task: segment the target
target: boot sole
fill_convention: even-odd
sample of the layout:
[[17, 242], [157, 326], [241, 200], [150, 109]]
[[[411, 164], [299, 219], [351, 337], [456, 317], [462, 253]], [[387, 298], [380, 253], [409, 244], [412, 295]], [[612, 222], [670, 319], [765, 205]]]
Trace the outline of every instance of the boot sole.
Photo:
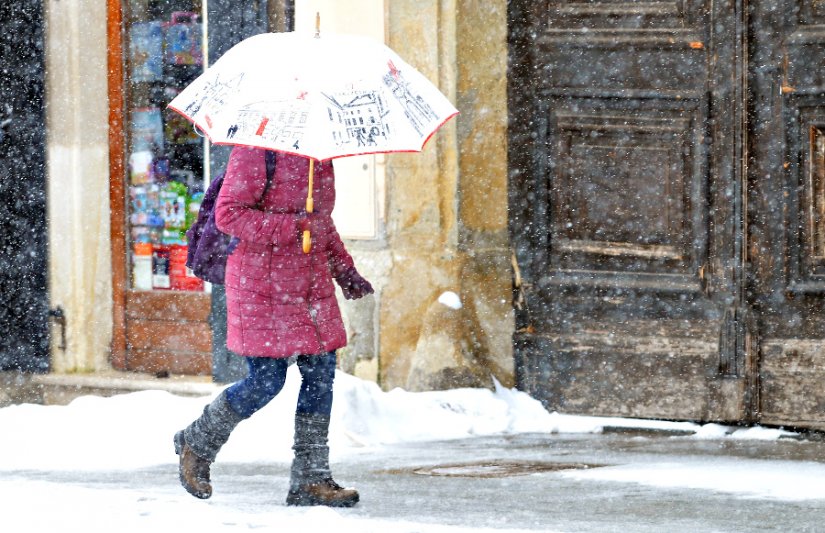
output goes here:
[[[197, 490], [186, 482], [181, 468], [179, 463], [179, 479], [181, 484], [186, 491], [197, 498], [202, 499], [207, 499], [211, 497], [211, 492], [206, 493]], [[175, 453], [181, 457], [185, 443], [183, 431], [179, 431], [174, 436], [173, 442], [174, 442]]]
[[360, 500], [359, 494], [347, 500], [327, 501], [309, 495], [290, 492], [287, 497], [286, 502], [287, 506], [323, 506], [337, 508], [349, 508], [355, 506]]

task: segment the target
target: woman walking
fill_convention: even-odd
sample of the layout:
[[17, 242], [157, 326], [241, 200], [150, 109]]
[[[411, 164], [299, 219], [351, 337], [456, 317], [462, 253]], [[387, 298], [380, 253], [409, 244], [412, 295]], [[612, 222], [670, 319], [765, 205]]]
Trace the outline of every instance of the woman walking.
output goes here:
[[[358, 491], [338, 485], [331, 476], [327, 439], [333, 395], [332, 388], [336, 365], [336, 350], [346, 345], [346, 335], [335, 295], [334, 278], [347, 299], [357, 299], [374, 292], [369, 282], [359, 275], [331, 219], [335, 196], [332, 162], [316, 163], [313, 193], [316, 207], [311, 214], [305, 211], [310, 161], [304, 157], [279, 153], [269, 189], [264, 149], [235, 146], [231, 154], [214, 212], [219, 230], [240, 239], [237, 247], [227, 259], [225, 283], [228, 321], [227, 348], [248, 358], [249, 376], [225, 389], [193, 423], [175, 435], [175, 449], [180, 457], [179, 470], [181, 483], [187, 491], [199, 498], [211, 497], [210, 466], [238, 423], [251, 416], [275, 397], [284, 386], [289, 358], [295, 356], [302, 378], [295, 416], [294, 453], [287, 504], [350, 507], [359, 501]], [[302, 251], [301, 234], [308, 229], [313, 239], [309, 254]]]

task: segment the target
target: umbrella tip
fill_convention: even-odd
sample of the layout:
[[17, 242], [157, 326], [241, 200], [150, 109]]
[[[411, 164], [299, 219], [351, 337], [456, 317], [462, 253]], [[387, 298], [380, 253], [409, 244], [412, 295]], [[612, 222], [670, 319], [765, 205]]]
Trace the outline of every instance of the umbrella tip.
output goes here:
[[316, 25], [314, 38], [320, 38], [320, 12], [316, 12]]

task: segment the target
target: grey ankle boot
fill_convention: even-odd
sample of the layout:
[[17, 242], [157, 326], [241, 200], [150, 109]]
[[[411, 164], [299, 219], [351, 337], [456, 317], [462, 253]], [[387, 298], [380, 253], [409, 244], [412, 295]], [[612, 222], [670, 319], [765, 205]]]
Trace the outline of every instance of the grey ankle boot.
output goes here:
[[296, 414], [295, 421], [294, 459], [291, 470], [290, 488], [287, 498], [287, 505], [324, 505], [334, 507], [351, 507], [359, 501], [359, 495], [357, 491], [339, 486], [332, 478], [329, 464], [328, 431], [330, 420], [328, 416], [312, 414]]
[[176, 453], [180, 456], [179, 472], [181, 483], [187, 491], [199, 498], [210, 498], [212, 491], [209, 466], [215, 459], [218, 452], [228, 439], [231, 433], [237, 425], [244, 417], [235, 412], [229, 404], [224, 390], [215, 400], [205, 407], [202, 415], [186, 428], [175, 435], [174, 441]]

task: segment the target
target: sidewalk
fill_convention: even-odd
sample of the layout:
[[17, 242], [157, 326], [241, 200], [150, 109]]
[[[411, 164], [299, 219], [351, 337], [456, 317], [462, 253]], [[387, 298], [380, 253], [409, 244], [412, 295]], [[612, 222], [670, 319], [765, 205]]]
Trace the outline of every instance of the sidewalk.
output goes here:
[[[495, 528], [515, 528], [572, 532], [690, 532], [825, 531], [825, 500], [791, 501], [704, 489], [654, 486], [640, 483], [601, 480], [586, 477], [601, 468], [661, 466], [665, 468], [728, 469], [734, 465], [746, 468], [753, 461], [815, 461], [825, 457], [825, 446], [819, 442], [790, 442], [786, 441], [723, 443], [657, 435], [638, 436], [626, 433], [571, 436], [523, 435], [501, 438], [481, 438], [441, 443], [432, 447], [399, 446], [389, 459], [398, 464], [388, 472], [385, 458], [363, 458], [340, 466], [341, 478], [358, 483], [365, 498], [359, 513], [376, 517], [417, 519], [428, 518], [436, 523]], [[533, 466], [536, 472], [525, 475], [496, 475], [495, 465]], [[448, 463], [463, 463], [462, 467], [438, 468], [440, 458]], [[242, 489], [242, 473], [235, 471], [233, 477]], [[576, 469], [589, 464], [588, 472]], [[553, 467], [572, 469], [553, 471]]]
[[[204, 502], [191, 497], [178, 485], [175, 463], [131, 472], [0, 473], [0, 495], [4, 484], [14, 485], [15, 496], [26, 490], [26, 482], [44, 483], [50, 499], [66, 490], [67, 498], [90, 503], [72, 506], [66, 523], [76, 526], [62, 531], [103, 531], [83, 522], [91, 509], [98, 509], [95, 520], [107, 520], [120, 531], [247, 531], [253, 528], [262, 531], [410, 532], [463, 533], [479, 531], [614, 532], [818, 532], [824, 530], [825, 498], [789, 502], [774, 497], [682, 487], [659, 487], [641, 483], [608, 481], [570, 475], [586, 464], [591, 474], [601, 468], [666, 466], [670, 468], [727, 469], [737, 465], [745, 471], [756, 462], [780, 460], [780, 471], [788, 461], [814, 461], [825, 453], [822, 442], [792, 441], [721, 443], [676, 437], [621, 434], [551, 436], [532, 434], [401, 445], [332, 461], [337, 480], [360, 489], [362, 503], [350, 510], [286, 508], [284, 498], [288, 487], [289, 465], [216, 462], [213, 468], [214, 497]], [[19, 505], [8, 505], [12, 524]]]
[[[171, 439], [180, 419], [188, 420], [202, 408], [202, 399], [150, 393], [121, 396], [110, 401], [91, 397], [66, 408], [45, 409], [29, 406], [6, 410], [0, 436], [0, 448], [6, 443], [0, 475], [0, 501], [4, 501], [4, 524], [19, 533], [42, 531], [81, 532], [196, 531], [222, 533], [232, 531], [299, 531], [443, 533], [540, 531], [553, 532], [825, 532], [825, 441], [820, 434], [761, 440], [759, 429], [741, 438], [716, 432], [713, 425], [665, 431], [641, 429], [647, 421], [629, 421], [633, 426], [602, 425], [601, 433], [506, 433], [457, 439], [381, 444], [359, 443], [357, 429], [356, 416], [369, 419], [377, 431], [386, 429], [398, 418], [425, 437], [439, 416], [433, 405], [446, 405], [444, 412], [493, 419], [496, 404], [452, 393], [435, 396], [383, 393], [350, 377], [340, 376], [338, 401], [344, 415], [332, 451], [332, 465], [337, 481], [359, 489], [362, 502], [354, 509], [289, 508], [283, 503], [288, 487], [291, 434], [288, 414], [296, 391], [240, 429], [213, 466], [214, 497], [205, 501], [194, 499], [180, 487]], [[47, 398], [46, 389], [64, 390], [56, 399], [93, 389], [107, 392], [160, 389], [181, 394], [210, 394], [220, 389], [206, 378], [176, 379], [113, 375], [105, 376], [37, 376], [15, 383], [14, 388]], [[509, 393], [504, 391], [491, 398], [501, 402]], [[148, 462], [130, 460], [142, 453]]]

